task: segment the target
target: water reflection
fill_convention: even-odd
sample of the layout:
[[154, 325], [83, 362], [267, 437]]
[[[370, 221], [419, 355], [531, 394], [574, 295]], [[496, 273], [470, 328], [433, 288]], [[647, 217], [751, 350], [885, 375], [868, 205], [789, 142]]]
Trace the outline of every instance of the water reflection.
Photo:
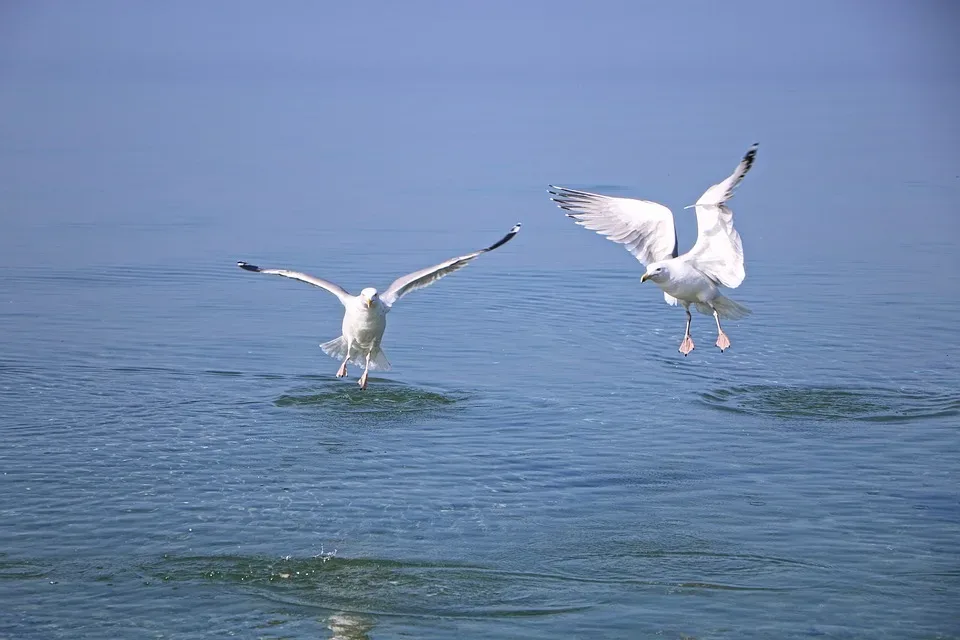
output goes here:
[[329, 629], [334, 633], [329, 640], [369, 640], [370, 637], [369, 632], [375, 627], [375, 622], [371, 618], [347, 612], [339, 612], [330, 616], [326, 621]]

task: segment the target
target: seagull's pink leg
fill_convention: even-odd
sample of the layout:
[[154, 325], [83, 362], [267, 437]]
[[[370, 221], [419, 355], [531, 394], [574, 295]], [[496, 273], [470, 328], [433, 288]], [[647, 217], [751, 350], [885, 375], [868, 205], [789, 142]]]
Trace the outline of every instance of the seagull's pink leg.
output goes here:
[[347, 376], [347, 367], [350, 357], [350, 347], [348, 343], [347, 353], [345, 358], [337, 372], [335, 377], [341, 378]]
[[370, 364], [370, 353], [368, 353], [366, 359], [366, 365], [362, 375], [358, 383], [361, 389], [364, 390], [367, 388], [369, 368]]
[[731, 342], [721, 327], [717, 310], [715, 308], [713, 314], [716, 321], [718, 332], [718, 337], [716, 345], [722, 352], [731, 346]]
[[687, 318], [684, 338], [679, 348], [679, 352], [686, 356], [694, 349], [694, 343], [690, 334], [690, 328], [692, 317], [689, 310], [689, 306], [685, 306], [685, 310]]

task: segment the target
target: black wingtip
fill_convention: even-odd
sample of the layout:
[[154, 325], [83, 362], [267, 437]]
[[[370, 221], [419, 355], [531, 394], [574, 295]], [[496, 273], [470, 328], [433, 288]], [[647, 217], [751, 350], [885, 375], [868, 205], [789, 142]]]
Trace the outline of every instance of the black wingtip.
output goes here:
[[746, 162], [746, 170], [749, 170], [752, 166], [755, 160], [757, 155], [758, 143], [754, 143], [748, 150], [745, 154], [742, 162]]
[[258, 266], [247, 263], [242, 261], [238, 261], [237, 264], [238, 267], [245, 270], [254, 272], [258, 272], [261, 270]]
[[492, 245], [483, 250], [484, 252], [488, 252], [500, 247], [508, 242], [519, 232], [522, 223], [517, 223], [505, 236], [498, 241]]

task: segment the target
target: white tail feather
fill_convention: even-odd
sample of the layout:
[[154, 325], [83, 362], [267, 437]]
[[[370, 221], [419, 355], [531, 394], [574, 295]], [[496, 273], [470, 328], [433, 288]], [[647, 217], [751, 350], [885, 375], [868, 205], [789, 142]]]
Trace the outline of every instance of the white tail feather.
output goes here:
[[715, 308], [721, 318], [734, 320], [743, 318], [751, 314], [750, 309], [722, 295], [719, 295], [711, 301], [709, 305], [704, 303], [696, 303], [698, 311], [707, 315], [713, 315], [713, 309]]
[[371, 370], [388, 371], [392, 368], [388, 360], [387, 360], [383, 351], [379, 346], [374, 351], [371, 358], [370, 365]]
[[341, 361], [346, 357], [347, 351], [347, 347], [344, 338], [342, 336], [327, 342], [320, 344], [320, 348], [328, 355]]
[[[320, 345], [321, 349], [328, 355], [342, 362], [347, 355], [347, 341], [341, 336], [337, 338]], [[382, 349], [378, 347], [374, 349], [371, 356], [370, 365], [371, 370], [387, 371], [392, 368]], [[353, 365], [361, 367], [366, 367], [366, 355], [358, 350], [354, 350], [349, 361]]]

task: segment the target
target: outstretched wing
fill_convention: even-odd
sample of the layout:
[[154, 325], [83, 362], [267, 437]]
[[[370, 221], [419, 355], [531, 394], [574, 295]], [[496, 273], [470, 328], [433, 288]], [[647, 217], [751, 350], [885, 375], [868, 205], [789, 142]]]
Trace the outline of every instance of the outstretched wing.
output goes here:
[[337, 296], [343, 304], [352, 296], [348, 292], [339, 286], [328, 281], [299, 272], [282, 269], [265, 269], [239, 260], [237, 266], [244, 270], [271, 275], [277, 275], [301, 281], [321, 288]]
[[502, 238], [491, 246], [466, 255], [453, 258], [436, 265], [402, 276], [394, 281], [379, 298], [386, 304], [391, 307], [395, 302], [408, 293], [423, 288], [448, 275], [462, 268], [474, 259], [482, 254], [493, 250], [509, 242], [520, 230], [522, 224], [518, 223]]
[[677, 256], [677, 239], [673, 216], [669, 208], [651, 201], [607, 196], [550, 185], [552, 198], [576, 223], [622, 245], [644, 265]]
[[733, 197], [735, 188], [738, 186], [753, 165], [757, 155], [758, 144], [754, 143], [748, 150], [739, 164], [732, 174], [725, 180], [712, 186], [706, 190], [696, 203], [696, 205], [722, 205], [728, 200]]
[[692, 265], [719, 284], [732, 288], [739, 286], [745, 278], [744, 259], [741, 239], [733, 224], [733, 213], [725, 204], [733, 195], [736, 188], [753, 165], [756, 157], [758, 145], [754, 144], [749, 149], [733, 173], [725, 180], [709, 188], [701, 197], [695, 206], [698, 230], [698, 237], [694, 247], [682, 257]]
[[699, 232], [697, 241], [692, 249], [681, 257], [718, 284], [731, 288], [739, 286], [745, 278], [744, 261], [741, 238], [733, 226], [733, 212], [724, 205], [697, 206], [696, 211]]

